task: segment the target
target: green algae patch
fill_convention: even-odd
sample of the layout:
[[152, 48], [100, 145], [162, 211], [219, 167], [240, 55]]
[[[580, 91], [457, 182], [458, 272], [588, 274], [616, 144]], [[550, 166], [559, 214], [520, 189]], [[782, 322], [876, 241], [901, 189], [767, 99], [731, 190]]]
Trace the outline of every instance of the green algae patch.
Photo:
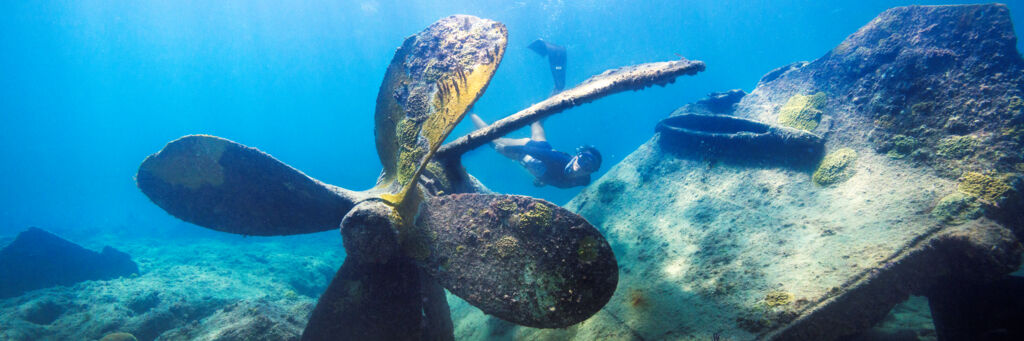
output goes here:
[[504, 213], [508, 213], [515, 212], [518, 208], [516, 202], [510, 199], [503, 199], [496, 202], [494, 206], [499, 211]]
[[953, 193], [942, 198], [932, 211], [931, 215], [935, 218], [945, 223], [953, 225], [958, 225], [974, 219], [980, 218], [984, 212], [974, 196], [962, 193]]
[[848, 148], [842, 148], [826, 155], [819, 165], [819, 166], [812, 176], [812, 180], [816, 183], [824, 186], [839, 183], [847, 180], [853, 176], [855, 172], [853, 167], [858, 156], [855, 150]]
[[995, 203], [998, 199], [1011, 190], [1008, 180], [1009, 175], [1007, 174], [996, 176], [992, 176], [976, 172], [966, 172], [959, 180], [958, 191], [975, 196], [988, 202]]
[[1010, 140], [1020, 142], [1024, 142], [1024, 124], [1018, 124], [1018, 125], [1002, 128], [1000, 132], [1002, 136]]
[[790, 97], [786, 104], [779, 110], [778, 121], [781, 125], [803, 130], [810, 131], [816, 128], [821, 120], [822, 112], [826, 99], [826, 94], [823, 92], [819, 92], [812, 95], [802, 95], [798, 94]]
[[410, 119], [401, 119], [396, 126], [398, 142], [398, 176], [400, 182], [406, 181], [412, 178], [413, 174], [425, 155], [426, 151], [419, 142], [419, 135], [421, 123]]
[[432, 160], [425, 165], [426, 169], [433, 177], [438, 183], [439, 188], [440, 192], [434, 195], [441, 195], [447, 192], [453, 192], [453, 187], [450, 181], [447, 173], [443, 166], [436, 160]]
[[911, 155], [918, 148], [919, 144], [918, 140], [916, 138], [900, 134], [897, 134], [892, 137], [890, 141], [892, 148], [885, 154], [889, 157], [895, 159], [901, 159]]
[[1018, 96], [1011, 96], [1007, 101], [1007, 110], [1011, 112], [1016, 112], [1024, 110], [1024, 99]]
[[538, 203], [533, 203], [526, 212], [521, 213], [519, 217], [519, 227], [537, 227], [547, 225], [550, 221], [552, 217], [552, 209], [546, 205]]
[[403, 149], [399, 154], [398, 175], [400, 179], [411, 179], [413, 176], [419, 164], [426, 154], [425, 150], [421, 148], [407, 148], [403, 147]]
[[762, 302], [766, 307], [771, 308], [786, 305], [792, 302], [794, 298], [794, 295], [788, 292], [782, 291], [773, 291], [766, 294], [762, 301]]
[[497, 241], [493, 244], [493, 248], [500, 257], [505, 258], [509, 257], [515, 254], [518, 249], [520, 244], [518, 239], [512, 236], [503, 236]]
[[417, 141], [419, 136], [421, 122], [406, 118], [399, 121], [396, 126], [396, 131], [398, 140], [401, 145], [418, 145]]
[[578, 257], [581, 262], [588, 263], [596, 260], [599, 254], [598, 249], [599, 245], [597, 240], [590, 236], [587, 236], [580, 242], [578, 247], [577, 252]]
[[911, 106], [911, 115], [917, 117], [931, 115], [935, 110], [936, 102], [930, 101], [926, 101], [924, 102], [918, 102]]
[[973, 153], [975, 147], [978, 143], [978, 139], [972, 136], [951, 136], [938, 141], [936, 148], [936, 154], [939, 156], [950, 159], [960, 159]]

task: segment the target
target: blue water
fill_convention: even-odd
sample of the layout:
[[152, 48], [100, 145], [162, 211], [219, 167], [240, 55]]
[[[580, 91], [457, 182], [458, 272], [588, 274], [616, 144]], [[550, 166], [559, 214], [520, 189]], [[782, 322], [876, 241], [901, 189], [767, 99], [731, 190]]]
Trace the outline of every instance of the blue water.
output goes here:
[[[546, 124], [549, 139], [556, 148], [569, 151], [581, 144], [595, 144], [604, 153], [603, 173], [651, 136], [654, 124], [673, 109], [711, 92], [739, 88], [750, 91], [763, 74], [787, 63], [818, 58], [883, 10], [915, 1], [799, 1], [795, 0], [677, 1], [493, 1], [243, 1], [170, 1], [0, 1], [0, 214], [0, 235], [11, 235], [33, 224], [55, 231], [125, 230], [143, 234], [164, 229], [191, 231], [200, 229], [163, 213], [135, 188], [133, 178], [139, 162], [169, 141], [185, 134], [202, 133], [221, 136], [258, 148], [323, 181], [352, 189], [372, 187], [380, 169], [373, 142], [373, 114], [376, 95], [386, 67], [401, 40], [444, 16], [461, 12], [502, 21], [509, 29], [509, 47], [502, 64], [475, 111], [491, 122], [545, 98], [552, 88], [546, 61], [525, 47], [538, 37], [566, 46], [569, 57], [567, 77], [569, 86], [608, 68], [684, 57], [706, 61], [707, 71], [665, 87], [613, 96], [551, 118]], [[538, 196], [562, 205], [579, 191], [535, 187], [525, 170], [483, 147], [465, 156], [467, 169], [495, 191]], [[1013, 1], [1008, 4], [1016, 22], [1023, 22], [1024, 3]], [[464, 121], [452, 136], [468, 133], [470, 125]]]

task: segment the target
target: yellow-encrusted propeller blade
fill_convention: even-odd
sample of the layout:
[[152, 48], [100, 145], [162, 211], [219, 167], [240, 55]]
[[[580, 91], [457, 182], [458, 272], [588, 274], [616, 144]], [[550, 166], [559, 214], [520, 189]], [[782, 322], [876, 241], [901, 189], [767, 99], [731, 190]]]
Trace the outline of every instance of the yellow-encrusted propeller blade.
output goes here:
[[405, 200], [415, 188], [416, 180], [425, 165], [472, 105], [482, 94], [499, 64], [507, 43], [507, 30], [502, 23], [465, 15], [458, 15], [441, 19], [418, 34], [408, 38], [397, 51], [389, 67], [378, 95], [375, 119], [376, 127], [375, 134], [378, 153], [384, 168], [384, 174], [377, 187], [387, 193], [381, 197], [396, 206], [407, 206]]

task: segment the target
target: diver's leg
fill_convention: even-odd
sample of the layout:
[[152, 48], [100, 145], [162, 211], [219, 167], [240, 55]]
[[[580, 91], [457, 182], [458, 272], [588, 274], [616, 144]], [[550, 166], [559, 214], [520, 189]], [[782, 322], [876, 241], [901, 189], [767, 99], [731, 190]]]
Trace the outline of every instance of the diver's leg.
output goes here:
[[470, 114], [470, 117], [476, 129], [480, 129], [486, 127], [488, 124], [479, 117], [478, 115], [474, 114]]
[[[526, 138], [517, 139], [507, 138], [498, 138], [491, 141], [495, 148], [503, 147], [516, 146], [522, 146], [526, 144], [530, 139]], [[489, 125], [484, 121], [476, 114], [470, 114], [470, 117], [476, 129], [480, 129]]]
[[[498, 138], [491, 141], [492, 146], [501, 154], [511, 159], [517, 160], [522, 157], [518, 147], [524, 146], [531, 139], [527, 138], [512, 139], [514, 138]], [[476, 114], [471, 114], [470, 118], [477, 129], [480, 129], [489, 125]]]
[[527, 144], [530, 140], [530, 138], [521, 138], [517, 139], [507, 138], [499, 138], [492, 141], [492, 143], [496, 151], [506, 157], [517, 161], [523, 157], [523, 146]]
[[546, 141], [546, 137], [544, 129], [541, 121], [536, 121], [531, 124], [531, 139], [537, 141]]
[[492, 141], [495, 145], [499, 145], [505, 147], [514, 147], [523, 146], [530, 141], [530, 138], [520, 138], [516, 139], [510, 138], [499, 138]]

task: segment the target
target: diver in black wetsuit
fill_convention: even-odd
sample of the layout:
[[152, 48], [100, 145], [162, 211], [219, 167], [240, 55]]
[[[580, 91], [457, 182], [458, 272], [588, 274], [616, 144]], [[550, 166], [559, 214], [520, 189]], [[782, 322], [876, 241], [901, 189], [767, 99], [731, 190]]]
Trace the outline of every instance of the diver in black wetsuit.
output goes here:
[[[531, 137], [518, 139], [506, 138], [495, 139], [492, 144], [497, 151], [508, 158], [519, 161], [521, 165], [535, 177], [534, 184], [538, 186], [550, 185], [560, 188], [568, 188], [588, 185], [591, 180], [590, 174], [597, 171], [600, 167], [602, 159], [597, 149], [591, 146], [582, 146], [578, 148], [575, 156], [567, 153], [555, 150], [547, 141], [543, 127], [540, 122], [533, 122], [531, 126]], [[472, 113], [471, 118], [475, 126], [479, 129], [488, 125], [478, 116]]]
[[[597, 149], [591, 146], [582, 146], [577, 149], [576, 156], [553, 149], [547, 141], [542, 123], [538, 121], [531, 124], [531, 137], [518, 139], [506, 138], [495, 139], [492, 144], [497, 151], [508, 158], [516, 160], [535, 177], [534, 184], [538, 186], [550, 185], [561, 188], [568, 188], [588, 185], [591, 181], [590, 174], [597, 171], [601, 164], [601, 156]], [[548, 57], [554, 82], [553, 94], [563, 91], [565, 83], [565, 67], [566, 57], [565, 48], [538, 39], [528, 47], [543, 56]], [[471, 118], [477, 130], [488, 125], [478, 116], [472, 113]]]

